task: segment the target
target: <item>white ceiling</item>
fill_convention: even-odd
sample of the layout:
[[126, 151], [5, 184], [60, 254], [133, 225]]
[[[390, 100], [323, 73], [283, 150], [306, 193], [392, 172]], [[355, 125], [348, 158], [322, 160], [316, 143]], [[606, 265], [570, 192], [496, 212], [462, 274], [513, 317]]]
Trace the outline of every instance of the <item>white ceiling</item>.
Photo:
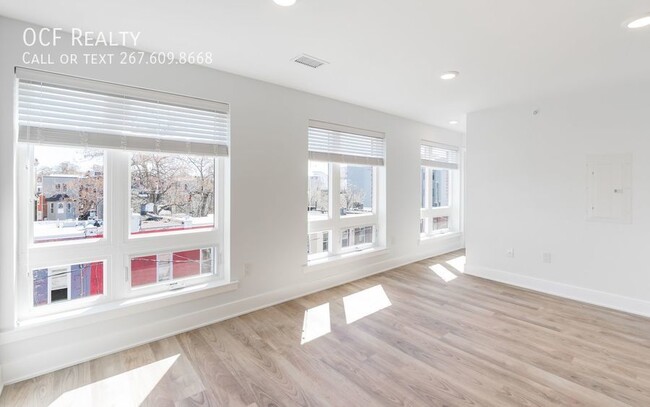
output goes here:
[[[215, 55], [214, 68], [326, 96], [452, 129], [464, 130], [466, 113], [511, 102], [532, 100], [545, 95], [604, 84], [646, 79], [650, 70], [650, 29], [631, 32], [623, 28], [622, 21], [650, 12], [650, 1], [644, 0], [298, 0], [294, 7], [278, 7], [270, 0], [0, 0], [0, 14], [42, 25], [98, 31], [141, 31], [139, 48], [150, 51], [212, 51]], [[314, 70], [289, 61], [302, 52], [329, 61], [330, 65]], [[456, 81], [443, 82], [438, 76], [446, 70], [457, 70], [462, 73]], [[461, 120], [460, 126], [449, 126], [449, 120]]]

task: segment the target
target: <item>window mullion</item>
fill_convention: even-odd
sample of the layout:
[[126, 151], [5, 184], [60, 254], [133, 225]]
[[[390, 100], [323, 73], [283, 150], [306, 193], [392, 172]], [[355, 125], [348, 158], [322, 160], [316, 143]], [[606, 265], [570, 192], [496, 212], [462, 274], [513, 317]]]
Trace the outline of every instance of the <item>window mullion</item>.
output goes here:
[[344, 229], [347, 228], [353, 228], [362, 226], [377, 225], [378, 221], [378, 215], [373, 214], [373, 215], [358, 216], [341, 218], [339, 221], [338, 226]]
[[[425, 216], [430, 217], [428, 213], [430, 211], [432, 203], [432, 168], [426, 166], [425, 175], [425, 184], [426, 188], [425, 199], [425, 209], [426, 207]], [[432, 231], [432, 225], [430, 220], [425, 222], [425, 232], [428, 236]]]
[[[17, 314], [19, 318], [26, 314], [32, 297], [30, 285], [29, 248], [31, 244], [33, 233], [33, 206], [31, 203], [31, 195], [34, 190], [34, 184], [30, 162], [33, 162], [33, 149], [31, 146], [19, 145], [17, 158], [18, 186], [17, 214], [18, 218], [17, 227], [18, 248], [17, 265], [17, 274], [16, 279], [18, 284], [17, 297], [15, 302], [17, 309]], [[23, 189], [22, 186], [26, 186], [29, 189]]]
[[215, 270], [217, 274], [222, 276], [226, 281], [230, 281], [230, 272], [225, 254], [227, 250], [224, 237], [225, 229], [224, 221], [226, 215], [225, 213], [226, 163], [226, 158], [217, 158], [215, 164], [215, 188], [214, 201], [215, 226], [217, 235], [216, 256]]
[[128, 254], [129, 212], [129, 188], [130, 184], [129, 175], [129, 153], [122, 150], [107, 150], [107, 201], [111, 203], [107, 215], [108, 235], [111, 249], [108, 261], [109, 298], [114, 299], [122, 298], [126, 295], [128, 287], [126, 261]]
[[339, 254], [341, 250], [340, 207], [340, 164], [336, 163], [330, 163], [330, 201], [331, 223], [332, 236], [331, 239], [332, 254]]

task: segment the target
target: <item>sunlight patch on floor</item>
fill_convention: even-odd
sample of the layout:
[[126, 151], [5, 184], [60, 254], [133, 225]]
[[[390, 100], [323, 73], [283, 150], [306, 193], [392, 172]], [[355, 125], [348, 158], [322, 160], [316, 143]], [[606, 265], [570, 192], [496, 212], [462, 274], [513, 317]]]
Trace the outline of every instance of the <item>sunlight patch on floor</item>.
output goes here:
[[49, 406], [51, 407], [78, 406], [140, 406], [162, 378], [174, 364], [181, 354], [177, 355], [110, 377], [64, 393]]
[[435, 265], [428, 267], [439, 277], [444, 281], [447, 282], [451, 281], [457, 278], [457, 276], [447, 268], [440, 264]]
[[321, 305], [305, 310], [301, 343], [304, 344], [331, 332], [330, 309], [330, 303], [326, 303]]
[[449, 265], [460, 272], [460, 273], [464, 273], [465, 271], [466, 257], [463, 255], [450, 260], [446, 262]]
[[366, 289], [354, 294], [349, 295], [343, 298], [347, 325], [360, 319], [392, 305], [382, 286], [377, 284], [376, 286]]

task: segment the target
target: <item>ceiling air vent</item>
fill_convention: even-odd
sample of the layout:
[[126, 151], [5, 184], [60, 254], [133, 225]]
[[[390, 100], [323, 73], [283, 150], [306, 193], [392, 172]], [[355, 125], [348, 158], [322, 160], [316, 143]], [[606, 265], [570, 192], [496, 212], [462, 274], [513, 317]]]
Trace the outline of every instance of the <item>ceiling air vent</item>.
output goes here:
[[313, 68], [317, 68], [323, 65], [328, 64], [328, 62], [305, 54], [303, 54], [294, 58], [293, 61], [300, 64]]

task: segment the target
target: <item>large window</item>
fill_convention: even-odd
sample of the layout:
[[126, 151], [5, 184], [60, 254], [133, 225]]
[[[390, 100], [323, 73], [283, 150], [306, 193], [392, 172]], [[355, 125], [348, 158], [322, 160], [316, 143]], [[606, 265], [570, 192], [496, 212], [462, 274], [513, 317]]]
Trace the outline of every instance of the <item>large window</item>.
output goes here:
[[459, 217], [459, 202], [460, 198], [459, 191], [460, 180], [459, 173], [458, 150], [454, 147], [425, 142], [421, 146], [421, 166], [420, 174], [421, 192], [421, 206], [420, 233], [421, 237], [426, 237], [458, 231]]
[[311, 121], [309, 131], [308, 198], [307, 202], [309, 226], [307, 251], [309, 260], [313, 260], [371, 248], [378, 244], [378, 231], [381, 227], [378, 206], [379, 178], [384, 164], [384, 145], [383, 134], [321, 122]]
[[17, 69], [18, 107], [18, 162], [23, 170], [18, 174], [19, 196], [30, 196], [30, 201], [18, 201], [19, 232], [18, 314], [19, 320], [77, 308], [175, 289], [199, 283], [219, 283], [229, 278], [222, 265], [224, 181], [229, 141], [228, 106], [220, 103], [25, 69]]

